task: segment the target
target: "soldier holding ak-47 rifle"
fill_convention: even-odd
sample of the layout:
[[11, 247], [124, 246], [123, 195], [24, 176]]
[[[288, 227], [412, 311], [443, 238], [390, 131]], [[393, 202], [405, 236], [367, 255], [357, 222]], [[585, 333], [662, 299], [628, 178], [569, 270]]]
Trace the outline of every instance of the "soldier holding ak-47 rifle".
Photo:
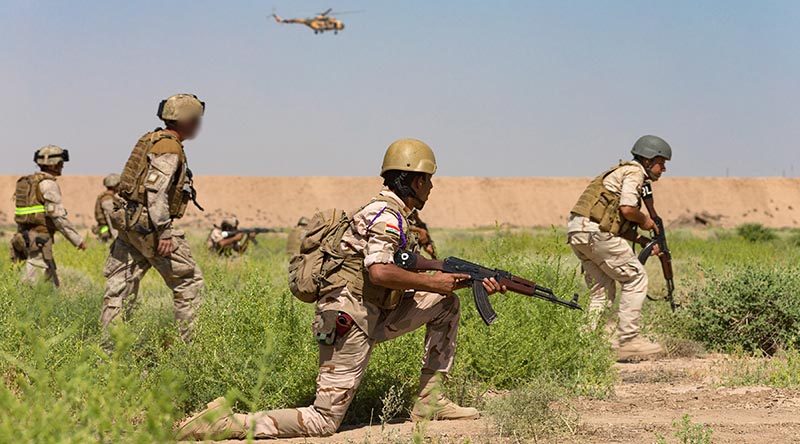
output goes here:
[[621, 290], [617, 327], [612, 340], [612, 346], [619, 360], [652, 357], [663, 352], [662, 346], [640, 336], [641, 308], [647, 295], [648, 277], [644, 267], [626, 240], [648, 248], [651, 254], [657, 255], [661, 253], [659, 244], [651, 244], [651, 240], [637, 233], [637, 227], [658, 234], [659, 228], [654, 220], [655, 214], [644, 213], [641, 209], [643, 187], [651, 181], [657, 181], [667, 169], [665, 165], [672, 157], [671, 148], [667, 142], [657, 136], [647, 135], [638, 139], [631, 151], [634, 160], [620, 163], [595, 178], [585, 190], [571, 211], [568, 226], [568, 243], [581, 262], [584, 275], [591, 294], [589, 309], [590, 325], [595, 329], [603, 312], [612, 304], [616, 291], [616, 283], [620, 282]]
[[256, 243], [255, 238], [256, 234], [275, 232], [276, 230], [268, 228], [259, 228], [239, 229], [239, 220], [235, 217], [228, 217], [223, 219], [219, 226], [214, 226], [207, 239], [207, 246], [209, 250], [223, 256], [231, 256], [233, 253], [242, 254], [247, 250], [250, 242]]

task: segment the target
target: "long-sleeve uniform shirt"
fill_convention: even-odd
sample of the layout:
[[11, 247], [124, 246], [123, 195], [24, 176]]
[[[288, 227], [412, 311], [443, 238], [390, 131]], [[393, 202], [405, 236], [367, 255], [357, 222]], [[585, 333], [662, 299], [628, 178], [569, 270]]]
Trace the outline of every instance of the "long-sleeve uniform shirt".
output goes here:
[[74, 246], [78, 246], [83, 242], [83, 238], [72, 225], [67, 216], [67, 212], [63, 205], [61, 191], [56, 181], [51, 179], [44, 179], [39, 184], [39, 189], [44, 199], [44, 204], [47, 217], [51, 220], [57, 231], [63, 234]]
[[[150, 220], [159, 235], [160, 239], [170, 239], [172, 235], [172, 220], [169, 209], [169, 199], [168, 192], [180, 165], [180, 158], [178, 154], [166, 153], [168, 154], [148, 154], [150, 164], [145, 183], [147, 194], [147, 207]], [[171, 139], [163, 139], [156, 144], [168, 143], [173, 144], [179, 144]]]

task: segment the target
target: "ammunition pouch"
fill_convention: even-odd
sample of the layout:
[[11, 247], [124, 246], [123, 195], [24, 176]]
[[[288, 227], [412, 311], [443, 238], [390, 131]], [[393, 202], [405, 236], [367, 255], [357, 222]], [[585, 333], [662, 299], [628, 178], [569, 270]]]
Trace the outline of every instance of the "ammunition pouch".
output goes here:
[[29, 255], [28, 250], [27, 233], [17, 232], [12, 236], [10, 243], [11, 249], [11, 258], [12, 262], [21, 262], [27, 260]]

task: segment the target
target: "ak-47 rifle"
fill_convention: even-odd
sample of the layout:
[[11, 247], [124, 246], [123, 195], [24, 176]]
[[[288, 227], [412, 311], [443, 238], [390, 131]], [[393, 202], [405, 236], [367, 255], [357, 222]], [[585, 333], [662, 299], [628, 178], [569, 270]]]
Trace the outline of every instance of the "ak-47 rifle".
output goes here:
[[513, 292], [538, 298], [573, 309], [582, 310], [577, 300], [579, 295], [575, 294], [572, 300], [565, 300], [556, 296], [551, 289], [540, 286], [533, 282], [514, 275], [504, 270], [492, 269], [454, 257], [448, 257], [443, 260], [430, 260], [419, 255], [408, 251], [397, 251], [394, 256], [394, 263], [404, 269], [415, 271], [438, 271], [446, 273], [459, 273], [469, 275], [471, 282], [476, 308], [486, 325], [490, 325], [496, 320], [497, 316], [490, 303], [487, 292], [482, 283], [483, 279], [494, 278], [502, 286]]
[[[668, 301], [673, 312], [675, 311], [678, 306], [674, 299], [674, 279], [671, 254], [667, 242], [664, 224], [662, 219], [658, 215], [655, 209], [651, 183], [646, 183], [643, 188], [642, 193], [642, 199], [647, 209], [650, 216], [656, 224], [657, 232], [653, 234], [653, 239], [642, 249], [638, 257], [640, 263], [645, 264], [652, 254], [653, 250], [657, 244], [660, 251], [659, 258], [661, 265], [664, 278], [666, 282], [667, 292], [666, 300]], [[655, 300], [649, 294], [648, 299]]]
[[279, 231], [271, 228], [263, 228], [259, 227], [257, 228], [246, 228], [224, 231], [222, 233], [223, 237], [227, 239], [238, 234], [250, 234], [273, 233]]

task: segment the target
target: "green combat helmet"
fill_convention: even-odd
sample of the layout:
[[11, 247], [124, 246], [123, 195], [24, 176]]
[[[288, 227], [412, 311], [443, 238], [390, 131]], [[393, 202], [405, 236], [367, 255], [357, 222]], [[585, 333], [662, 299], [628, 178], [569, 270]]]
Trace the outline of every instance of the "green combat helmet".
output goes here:
[[672, 152], [670, 145], [663, 139], [659, 137], [651, 135], [645, 135], [638, 139], [631, 150], [631, 153], [636, 156], [648, 159], [652, 159], [659, 156], [663, 157], [667, 160], [671, 160]]
[[69, 161], [69, 151], [55, 145], [47, 145], [42, 147], [35, 152], [34, 161], [38, 166], [54, 166], [60, 163]]
[[190, 94], [176, 94], [160, 102], [157, 114], [160, 119], [164, 121], [176, 121], [180, 122], [189, 121], [203, 116], [205, 108], [205, 103], [199, 100], [196, 95]]

